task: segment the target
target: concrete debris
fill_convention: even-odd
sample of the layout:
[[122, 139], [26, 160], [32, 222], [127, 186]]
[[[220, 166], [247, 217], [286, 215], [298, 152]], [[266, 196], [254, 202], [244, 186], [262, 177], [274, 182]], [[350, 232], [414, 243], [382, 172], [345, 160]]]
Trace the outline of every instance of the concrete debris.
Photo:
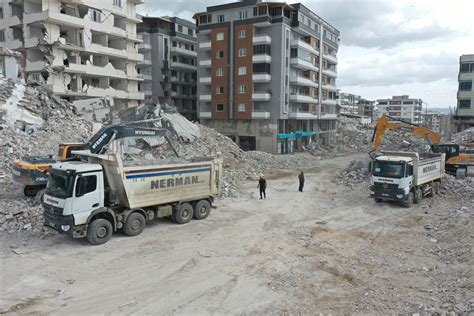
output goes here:
[[474, 142], [474, 128], [470, 128], [463, 131], [452, 136], [452, 141], [457, 143], [468, 142]]
[[342, 172], [334, 178], [333, 182], [337, 184], [343, 184], [347, 186], [352, 187], [358, 184], [364, 183], [367, 184], [370, 180], [370, 174], [369, 169], [370, 159], [365, 160], [355, 160], [351, 161], [348, 167], [342, 170]]
[[[11, 169], [13, 161], [28, 155], [46, 155], [57, 154], [59, 143], [70, 142], [83, 142], [89, 138], [92, 132], [91, 125], [76, 113], [74, 106], [68, 102], [60, 99], [45, 88], [41, 86], [32, 87], [20, 82], [15, 82], [10, 80], [0, 79], [0, 109], [8, 101], [19, 87], [24, 91], [23, 97], [11, 105], [21, 110], [25, 115], [17, 119], [13, 125], [8, 121], [11, 116], [0, 116], [0, 147], [2, 151], [0, 158], [0, 169], [4, 170], [4, 181], [0, 185], [0, 232], [14, 233], [20, 231], [35, 233], [43, 232], [42, 208], [34, 198], [28, 198], [24, 197], [19, 186], [11, 181]], [[32, 126], [26, 117], [37, 117], [44, 123], [40, 126]]]

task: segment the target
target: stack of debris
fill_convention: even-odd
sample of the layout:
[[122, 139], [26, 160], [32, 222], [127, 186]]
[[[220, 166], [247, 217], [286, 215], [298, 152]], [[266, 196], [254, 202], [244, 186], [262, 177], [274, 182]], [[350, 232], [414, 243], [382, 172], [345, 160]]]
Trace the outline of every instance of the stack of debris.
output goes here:
[[91, 136], [91, 125], [75, 113], [74, 107], [69, 103], [58, 98], [45, 88], [40, 86], [28, 86], [20, 82], [14, 82], [10, 80], [0, 79], [0, 133], [0, 146], [2, 154], [0, 156], [0, 170], [4, 170], [4, 180], [0, 185], [0, 231], [5, 231], [11, 233], [21, 230], [36, 232], [43, 231], [42, 216], [42, 208], [35, 199], [24, 197], [19, 186], [11, 181], [11, 167], [13, 161], [27, 155], [45, 155], [58, 153], [58, 144], [65, 142], [83, 142]]
[[348, 167], [343, 170], [339, 175], [334, 178], [333, 182], [337, 184], [343, 184], [347, 186], [352, 187], [358, 184], [366, 183], [370, 180], [370, 176], [369, 167], [370, 163], [369, 159], [365, 160], [355, 160], [351, 161]]
[[474, 128], [470, 128], [454, 135], [453, 134], [452, 141], [458, 143], [470, 142], [474, 142]]

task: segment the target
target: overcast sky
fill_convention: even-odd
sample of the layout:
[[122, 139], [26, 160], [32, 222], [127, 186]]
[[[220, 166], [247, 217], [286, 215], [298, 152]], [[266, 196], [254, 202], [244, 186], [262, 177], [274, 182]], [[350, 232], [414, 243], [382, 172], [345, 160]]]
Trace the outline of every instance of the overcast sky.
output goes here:
[[[433, 1], [425, 0], [406, 1], [408, 0], [388, 1], [337, 0], [329, 1], [305, 0], [301, 2], [335, 27], [341, 31], [337, 84], [341, 91], [358, 94], [366, 98], [373, 99], [395, 95], [408, 94], [413, 97], [421, 98], [428, 103], [428, 107], [452, 107], [456, 105], [457, 79], [459, 64], [459, 55], [464, 54], [474, 54], [474, 0]], [[205, 1], [189, 0], [145, 0], [145, 4], [138, 7], [139, 13], [150, 16], [177, 16], [191, 20], [194, 13], [205, 11], [206, 6], [236, 1], [209, 0]]]

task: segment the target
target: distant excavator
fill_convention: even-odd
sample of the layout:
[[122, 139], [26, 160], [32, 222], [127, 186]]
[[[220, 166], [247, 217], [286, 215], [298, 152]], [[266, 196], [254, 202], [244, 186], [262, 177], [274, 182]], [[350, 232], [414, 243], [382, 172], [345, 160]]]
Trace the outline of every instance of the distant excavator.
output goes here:
[[382, 141], [387, 130], [397, 130], [406, 132], [425, 139], [431, 147], [432, 152], [437, 153], [446, 153], [446, 160], [445, 169], [447, 173], [455, 174], [458, 178], [467, 175], [469, 165], [474, 167], [474, 155], [472, 154], [460, 152], [460, 144], [454, 143], [441, 143], [441, 139], [440, 135], [424, 126], [418, 125], [395, 118], [383, 114], [376, 124], [372, 139], [372, 149], [369, 154], [373, 159], [375, 154], [379, 151]]
[[83, 150], [89, 150], [94, 154], [103, 154], [106, 150], [111, 142], [115, 140], [131, 137], [164, 137], [176, 155], [178, 155], [175, 142], [169, 129], [158, 129], [132, 126], [135, 122], [127, 124], [105, 125], [94, 135], [90, 139], [87, 143], [64, 143], [59, 145], [59, 149], [57, 157], [49, 156], [27, 156], [13, 162], [13, 170], [12, 168], [13, 181], [23, 184], [23, 193], [27, 196], [35, 196], [46, 187], [47, 181], [47, 170], [55, 163], [74, 159], [74, 151]]

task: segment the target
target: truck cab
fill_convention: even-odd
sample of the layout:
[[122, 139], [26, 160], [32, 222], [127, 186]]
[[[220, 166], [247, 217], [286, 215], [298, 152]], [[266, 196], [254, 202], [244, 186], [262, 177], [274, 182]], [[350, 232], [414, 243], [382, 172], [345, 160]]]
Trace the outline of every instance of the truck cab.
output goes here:
[[409, 157], [383, 156], [376, 157], [373, 163], [371, 183], [370, 194], [378, 202], [384, 200], [384, 199], [396, 201], [406, 201], [413, 185], [413, 160]]
[[85, 237], [87, 220], [95, 211], [104, 207], [104, 179], [102, 166], [98, 164], [85, 163], [78, 161], [74, 161], [55, 164], [49, 171], [50, 174], [43, 200], [44, 216], [44, 221], [45, 225], [70, 236], [76, 238]]

